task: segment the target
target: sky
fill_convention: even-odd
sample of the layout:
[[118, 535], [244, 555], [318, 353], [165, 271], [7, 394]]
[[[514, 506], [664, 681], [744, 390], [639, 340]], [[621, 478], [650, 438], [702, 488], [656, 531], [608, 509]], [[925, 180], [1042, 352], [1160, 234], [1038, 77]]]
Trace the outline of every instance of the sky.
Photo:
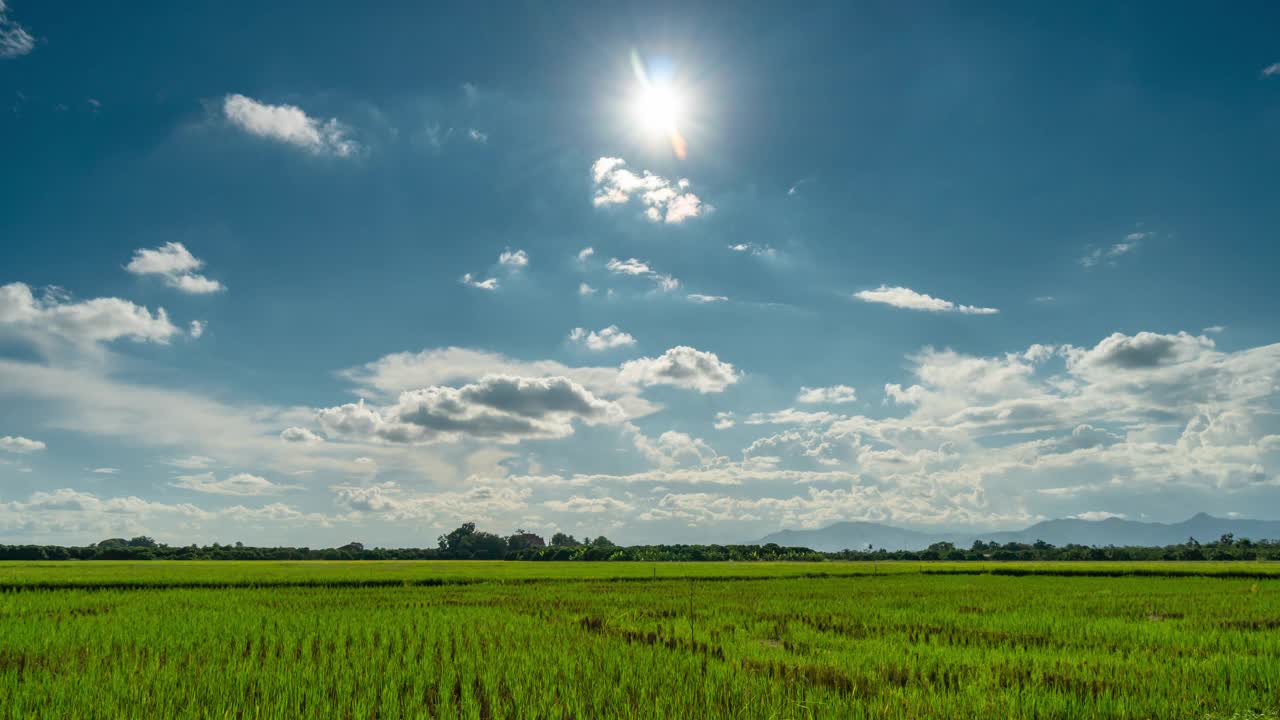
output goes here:
[[350, 4], [106, 3], [0, 0], [0, 543], [81, 543], [146, 533], [165, 543], [425, 546], [462, 521], [498, 532], [604, 534], [617, 543], [748, 542], [775, 531], [857, 519], [931, 530], [1013, 529], [1056, 517], [1174, 522], [1198, 513], [1280, 520], [1280, 41], [1280, 5], [1163, 3], [382, 3], [375, 10]]

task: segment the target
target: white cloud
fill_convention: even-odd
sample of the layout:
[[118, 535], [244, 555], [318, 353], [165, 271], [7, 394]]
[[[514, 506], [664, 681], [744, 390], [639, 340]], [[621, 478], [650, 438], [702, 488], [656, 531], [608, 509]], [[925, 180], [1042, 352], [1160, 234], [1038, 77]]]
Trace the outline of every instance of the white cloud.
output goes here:
[[700, 216], [706, 209], [699, 197], [688, 190], [689, 182], [686, 178], [674, 182], [645, 170], [642, 175], [637, 175], [625, 167], [625, 161], [619, 158], [601, 157], [592, 165], [592, 175], [596, 188], [592, 203], [598, 207], [628, 203], [637, 196], [646, 207], [645, 214], [650, 221], [677, 225], [689, 218]]
[[559, 512], [574, 513], [629, 513], [635, 509], [633, 505], [613, 498], [605, 497], [586, 497], [575, 495], [563, 500], [549, 500], [542, 503], [548, 509]]
[[530, 378], [505, 375], [486, 375], [476, 382], [457, 388], [439, 385], [401, 392], [396, 404], [384, 407], [367, 406], [364, 401], [320, 410], [317, 414], [318, 423], [332, 435], [397, 443], [453, 442], [463, 438], [482, 439], [500, 443], [512, 443], [527, 439], [565, 437], [574, 433], [574, 420], [588, 424], [615, 423], [625, 419], [626, 413], [618, 404], [597, 397], [581, 385], [565, 377]]
[[1205, 334], [1219, 334], [1225, 331], [1227, 327], [1220, 325], [1208, 326], [1210, 327], [1203, 328], [1202, 333]]
[[646, 263], [635, 258], [630, 258], [624, 261], [613, 258], [608, 261], [606, 266], [609, 271], [618, 274], [637, 276], [651, 275], [653, 271]]
[[856, 402], [856, 389], [846, 385], [836, 385], [827, 387], [802, 387], [796, 398], [796, 402], [808, 404], [842, 404]]
[[621, 379], [619, 367], [573, 367], [550, 360], [522, 361], [496, 353], [456, 347], [448, 347], [413, 353], [404, 352], [388, 355], [359, 367], [343, 371], [341, 375], [357, 384], [363, 397], [391, 402], [402, 392], [429, 386], [475, 382], [487, 375], [506, 375], [536, 378], [566, 377], [581, 385], [598, 397], [609, 399], [619, 404], [630, 419], [653, 413], [657, 408], [640, 396], [637, 386]]
[[443, 525], [464, 521], [474, 521], [482, 525], [510, 521], [514, 517], [528, 513], [531, 492], [530, 488], [476, 486], [464, 491], [448, 491], [428, 493], [408, 493], [394, 481], [371, 485], [339, 485], [332, 488], [337, 504], [352, 511], [392, 521], [410, 521]]
[[281, 142], [305, 149], [313, 153], [346, 157], [354, 155], [359, 149], [358, 144], [349, 138], [347, 129], [335, 119], [321, 120], [308, 116], [301, 108], [291, 105], [269, 105], [239, 94], [230, 94], [224, 97], [223, 111], [226, 118], [235, 126], [253, 135]]
[[189, 323], [189, 336], [194, 339], [200, 338], [204, 333], [207, 323], [204, 321], [194, 320]]
[[466, 273], [459, 281], [466, 286], [482, 290], [492, 291], [498, 289], [499, 283], [497, 278], [490, 278], [483, 280], [479, 280], [473, 277], [472, 273]]
[[678, 289], [681, 283], [678, 279], [666, 274], [655, 274], [652, 278], [658, 289], [664, 292], [668, 292]]
[[736, 423], [733, 412], [721, 411], [716, 413], [716, 419], [713, 427], [717, 430], [724, 430], [734, 427]]
[[904, 388], [901, 384], [891, 383], [884, 386], [886, 404], [890, 402], [900, 405], [914, 405], [919, 403], [925, 393], [925, 389], [918, 385], [914, 385]]
[[720, 457], [705, 441], [682, 432], [666, 431], [661, 434], [656, 441], [645, 435], [633, 425], [628, 424], [627, 429], [631, 435], [635, 446], [654, 466], [662, 468], [691, 467], [700, 467], [715, 464]]
[[508, 248], [501, 253], [499, 257], [499, 264], [513, 268], [522, 268], [527, 266], [529, 262], [528, 256], [524, 250], [518, 249], [513, 251]]
[[686, 296], [689, 301], [701, 304], [704, 304], [728, 301], [729, 298], [725, 296], [698, 294], [690, 294]]
[[597, 290], [585, 282], [580, 284], [578, 290], [578, 294], [581, 296], [589, 296], [595, 294]]
[[21, 282], [0, 286], [0, 335], [8, 331], [32, 342], [46, 351], [51, 351], [57, 340], [86, 348], [95, 344], [125, 338], [140, 342], [166, 343], [180, 332], [169, 320], [164, 308], [159, 308], [154, 314], [146, 308], [118, 298], [100, 298], [75, 303], [60, 291], [47, 292], [43, 298], [36, 298], [30, 287]]
[[583, 328], [574, 328], [569, 335], [569, 339], [573, 342], [583, 346], [592, 351], [601, 352], [612, 349], [635, 345], [636, 341], [632, 335], [622, 331], [615, 325], [611, 325], [598, 331], [588, 331]]
[[203, 261], [193, 256], [182, 243], [170, 242], [158, 248], [135, 250], [133, 257], [125, 269], [133, 274], [155, 274], [167, 276], [177, 276], [203, 267]]
[[325, 442], [325, 438], [308, 429], [300, 427], [295, 426], [284, 429], [280, 434], [281, 440], [285, 442], [312, 445], [317, 445]]
[[595, 252], [593, 247], [585, 247], [577, 253], [577, 260], [581, 263], [585, 263], [593, 256]]
[[207, 294], [219, 292], [227, 289], [221, 283], [194, 272], [204, 266], [204, 261], [193, 256], [182, 243], [169, 242], [160, 247], [152, 249], [136, 249], [132, 260], [124, 267], [128, 272], [139, 275], [160, 275], [168, 286], [189, 294]]
[[1265, 77], [1280, 75], [1280, 62], [1276, 62], [1266, 67], [1262, 70], [1262, 75]]
[[1155, 233], [1147, 231], [1138, 231], [1127, 234], [1122, 241], [1105, 248], [1100, 247], [1091, 249], [1086, 255], [1080, 258], [1079, 263], [1086, 268], [1092, 268], [1105, 261], [1113, 262], [1116, 258], [1136, 251], [1144, 240], [1154, 237]]
[[1121, 519], [1125, 518], [1127, 514], [1121, 513], [1114, 513], [1106, 511], [1087, 511], [1068, 516], [1071, 518], [1089, 521], [1100, 521], [1114, 518]]
[[1193, 336], [1183, 332], [1173, 335], [1145, 332], [1140, 332], [1132, 336], [1115, 333], [1102, 340], [1092, 349], [1073, 349], [1067, 353], [1069, 366], [1078, 374], [1109, 373], [1116, 369], [1135, 371], [1141, 371], [1185, 363], [1200, 357], [1215, 347], [1213, 341], [1203, 336]]
[[225, 523], [302, 527], [311, 528], [331, 526], [330, 518], [316, 513], [304, 513], [288, 505], [273, 503], [255, 509], [239, 505], [211, 511], [188, 503], [166, 504], [133, 496], [105, 498], [67, 488], [49, 492], [35, 492], [25, 501], [0, 502], [0, 533], [26, 538], [38, 537], [61, 540], [70, 543], [90, 542], [103, 537], [147, 534], [175, 544], [199, 540], [209, 542], [227, 530]]
[[245, 473], [239, 473], [221, 480], [216, 479], [212, 472], [193, 475], [182, 475], [177, 477], [173, 485], [180, 488], [208, 494], [249, 497], [279, 494], [287, 490], [299, 489], [298, 486], [288, 486], [275, 484], [263, 477]]
[[818, 424], [826, 424], [842, 418], [843, 416], [827, 412], [807, 412], [788, 408], [780, 411], [751, 413], [743, 422], [748, 425], [775, 424], [809, 425]]
[[468, 129], [468, 137], [474, 142], [483, 144], [487, 142], [489, 135], [474, 128]]
[[119, 468], [103, 467], [91, 469], [91, 473], [98, 474], [114, 475], [120, 472]]
[[891, 287], [883, 285], [876, 289], [860, 291], [854, 294], [855, 298], [868, 302], [885, 304], [904, 309], [933, 312], [955, 312], [965, 314], [989, 315], [999, 313], [998, 309], [957, 304], [903, 287]]
[[778, 251], [767, 245], [757, 245], [753, 243], [740, 243], [728, 246], [731, 251], [742, 253], [747, 253], [753, 256], [762, 257], [769, 259], [773, 259], [778, 257]]
[[21, 454], [28, 454], [45, 450], [46, 446], [45, 442], [30, 439], [22, 436], [4, 436], [0, 438], [0, 451]]
[[697, 390], [701, 393], [721, 392], [728, 386], [737, 382], [741, 377], [732, 364], [720, 360], [714, 353], [702, 351], [686, 346], [678, 346], [670, 349], [657, 358], [642, 358], [626, 362], [620, 367], [621, 377], [626, 381], [645, 386], [663, 384]]
[[215, 463], [214, 459], [209, 457], [194, 455], [192, 456], [177, 458], [172, 458], [165, 463], [181, 469], [189, 470], [204, 469]]
[[620, 260], [612, 257], [605, 266], [610, 272], [615, 274], [636, 277], [645, 277], [653, 281], [658, 289], [665, 292], [677, 289], [680, 285], [680, 281], [668, 274], [659, 273], [654, 270], [645, 262], [635, 258], [630, 258], [626, 260]]
[[7, 59], [19, 57], [30, 53], [34, 49], [35, 41], [32, 35], [21, 25], [9, 17], [5, 0], [0, 0], [0, 59]]

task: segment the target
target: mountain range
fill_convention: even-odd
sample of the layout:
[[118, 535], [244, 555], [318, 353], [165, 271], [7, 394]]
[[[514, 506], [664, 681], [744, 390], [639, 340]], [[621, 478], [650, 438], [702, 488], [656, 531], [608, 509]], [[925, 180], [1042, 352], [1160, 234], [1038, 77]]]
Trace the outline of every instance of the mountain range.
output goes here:
[[1161, 546], [1184, 543], [1192, 536], [1201, 542], [1215, 541], [1224, 534], [1231, 533], [1237, 539], [1280, 540], [1280, 521], [1221, 518], [1199, 513], [1184, 521], [1176, 523], [1143, 522], [1116, 518], [1089, 520], [1070, 518], [1043, 521], [1021, 530], [990, 532], [924, 532], [869, 522], [841, 522], [816, 530], [783, 530], [764, 537], [757, 542], [803, 547], [830, 553], [846, 549], [864, 550], [869, 546], [891, 550], [921, 550], [936, 542], [949, 542], [966, 549], [976, 540], [1000, 543], [1033, 543], [1039, 540], [1058, 546], [1073, 544], [1092, 546]]

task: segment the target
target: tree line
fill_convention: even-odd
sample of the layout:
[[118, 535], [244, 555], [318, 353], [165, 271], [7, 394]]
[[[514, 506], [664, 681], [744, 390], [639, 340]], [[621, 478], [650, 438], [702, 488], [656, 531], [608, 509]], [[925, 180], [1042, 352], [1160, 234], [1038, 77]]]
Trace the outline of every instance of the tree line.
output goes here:
[[868, 548], [830, 552], [775, 545], [660, 545], [618, 546], [605, 536], [577, 538], [558, 531], [547, 541], [537, 534], [520, 529], [506, 537], [477, 529], [474, 523], [466, 523], [438, 538], [435, 548], [368, 548], [356, 541], [336, 548], [280, 547], [252, 547], [241, 543], [179, 546], [159, 543], [149, 537], [113, 538], [85, 546], [31, 545], [0, 545], [0, 560], [455, 560], [584, 561], [802, 561], [842, 560], [861, 561], [1047, 561], [1280, 560], [1280, 541], [1236, 539], [1230, 534], [1204, 544], [1191, 537], [1185, 543], [1160, 547], [1099, 547], [1074, 544], [1058, 547], [1042, 541], [1029, 544], [975, 541], [968, 550], [943, 541], [917, 551]]
[[846, 550], [823, 554], [829, 559], [845, 560], [974, 561], [1235, 561], [1280, 560], [1280, 541], [1239, 539], [1229, 532], [1213, 541], [1202, 543], [1193, 537], [1180, 544], [1161, 546], [1097, 546], [1077, 544], [1058, 546], [1039, 540], [1033, 543], [999, 543], [976, 540], [969, 549], [960, 548], [949, 542], [937, 542], [920, 551], [888, 551], [881, 549]]

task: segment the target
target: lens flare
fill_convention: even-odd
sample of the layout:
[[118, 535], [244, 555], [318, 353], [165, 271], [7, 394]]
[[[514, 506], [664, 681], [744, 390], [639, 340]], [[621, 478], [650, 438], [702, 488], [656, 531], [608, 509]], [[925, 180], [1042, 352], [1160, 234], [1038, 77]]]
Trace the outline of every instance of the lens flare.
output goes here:
[[633, 119], [642, 131], [649, 135], [665, 137], [670, 143], [673, 152], [680, 160], [687, 157], [687, 144], [679, 129], [686, 109], [684, 97], [670, 76], [670, 71], [649, 73], [644, 62], [636, 52], [632, 50], [631, 57], [632, 66], [638, 85], [631, 106]]

